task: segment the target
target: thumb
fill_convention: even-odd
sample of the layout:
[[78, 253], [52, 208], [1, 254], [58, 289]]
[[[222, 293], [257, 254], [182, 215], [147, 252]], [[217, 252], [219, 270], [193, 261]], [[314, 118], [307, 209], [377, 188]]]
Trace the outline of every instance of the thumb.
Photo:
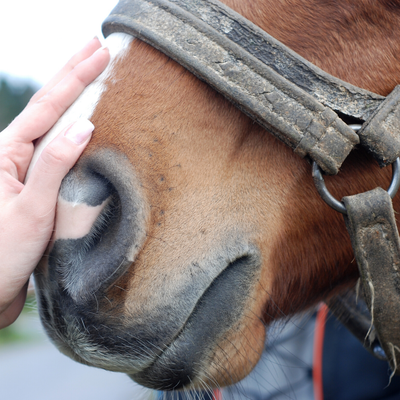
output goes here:
[[21, 194], [32, 206], [37, 205], [43, 213], [48, 212], [54, 208], [56, 202], [61, 181], [76, 162], [88, 143], [94, 128], [93, 124], [89, 120], [81, 119], [68, 127], [62, 132], [45, 147], [35, 165], [27, 182]]

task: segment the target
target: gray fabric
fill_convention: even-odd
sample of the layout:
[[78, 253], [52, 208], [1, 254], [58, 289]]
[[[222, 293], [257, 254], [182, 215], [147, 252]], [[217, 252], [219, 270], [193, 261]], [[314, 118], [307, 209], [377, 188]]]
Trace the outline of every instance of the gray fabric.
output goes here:
[[315, 323], [315, 317], [307, 314], [294, 317], [284, 325], [278, 322], [272, 325], [268, 330], [268, 339], [260, 361], [249, 375], [236, 385], [223, 389], [223, 400], [286, 400], [291, 399], [314, 400], [312, 376], [313, 343]]

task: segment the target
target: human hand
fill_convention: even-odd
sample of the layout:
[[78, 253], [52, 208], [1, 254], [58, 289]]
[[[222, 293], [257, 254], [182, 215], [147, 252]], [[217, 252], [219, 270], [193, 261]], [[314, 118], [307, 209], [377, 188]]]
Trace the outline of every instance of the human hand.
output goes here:
[[29, 277], [43, 254], [51, 236], [54, 224], [56, 202], [61, 181], [80, 156], [90, 139], [94, 127], [88, 120], [81, 120], [67, 127], [51, 142], [44, 149], [34, 167], [26, 184], [23, 183], [34, 151], [33, 141], [46, 133], [83, 91], [105, 68], [109, 61], [109, 51], [101, 47], [99, 40], [95, 38], [70, 60], [67, 64], [49, 83], [36, 93], [23, 111], [0, 135], [0, 329], [13, 323], [20, 313], [25, 302]]

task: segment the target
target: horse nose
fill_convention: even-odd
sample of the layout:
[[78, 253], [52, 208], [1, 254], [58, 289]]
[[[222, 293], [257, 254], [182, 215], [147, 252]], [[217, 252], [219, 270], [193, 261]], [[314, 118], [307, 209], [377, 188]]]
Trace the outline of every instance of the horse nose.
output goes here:
[[[53, 240], [66, 239], [78, 239], [87, 236], [95, 226], [100, 231], [107, 219], [113, 219], [118, 211], [118, 206], [117, 202], [118, 198], [115, 188], [108, 180], [93, 171], [85, 171], [75, 168], [70, 171], [63, 181], [60, 190], [57, 206], [56, 220], [54, 236]], [[99, 218], [101, 216], [108, 216], [106, 217]]]
[[84, 302], [95, 293], [104, 291], [117, 280], [133, 262], [146, 237], [146, 224], [148, 212], [140, 184], [127, 157], [115, 150], [101, 150], [83, 157], [64, 179], [61, 185], [57, 207], [55, 228], [52, 247], [49, 252], [48, 269], [50, 280], [58, 285], [58, 289], [65, 291], [77, 302]]

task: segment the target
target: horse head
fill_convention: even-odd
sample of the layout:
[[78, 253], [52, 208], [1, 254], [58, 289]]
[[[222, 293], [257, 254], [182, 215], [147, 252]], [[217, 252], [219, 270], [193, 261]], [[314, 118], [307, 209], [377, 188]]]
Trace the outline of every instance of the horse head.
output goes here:
[[[58, 200], [55, 232], [48, 248], [35, 273], [41, 318], [49, 335], [63, 353], [84, 364], [126, 373], [142, 385], [161, 390], [232, 384], [247, 375], [260, 358], [270, 321], [288, 317], [355, 284], [358, 272], [342, 217], [323, 202], [314, 187], [310, 165], [203, 82], [159, 51], [126, 34], [116, 33], [106, 39], [113, 59], [104, 74], [86, 90], [59, 122], [61, 126], [81, 115], [89, 117], [96, 127], [93, 138], [82, 157], [63, 181]], [[399, 9], [391, 2], [343, 1], [332, 3], [313, 1], [246, 1], [224, 0], [226, 4], [323, 70], [345, 81], [383, 95], [388, 94], [400, 79], [396, 58], [399, 53]], [[356, 149], [345, 162], [339, 175], [326, 178], [331, 192], [338, 198], [389, 184], [390, 171], [379, 168], [369, 155]]]

